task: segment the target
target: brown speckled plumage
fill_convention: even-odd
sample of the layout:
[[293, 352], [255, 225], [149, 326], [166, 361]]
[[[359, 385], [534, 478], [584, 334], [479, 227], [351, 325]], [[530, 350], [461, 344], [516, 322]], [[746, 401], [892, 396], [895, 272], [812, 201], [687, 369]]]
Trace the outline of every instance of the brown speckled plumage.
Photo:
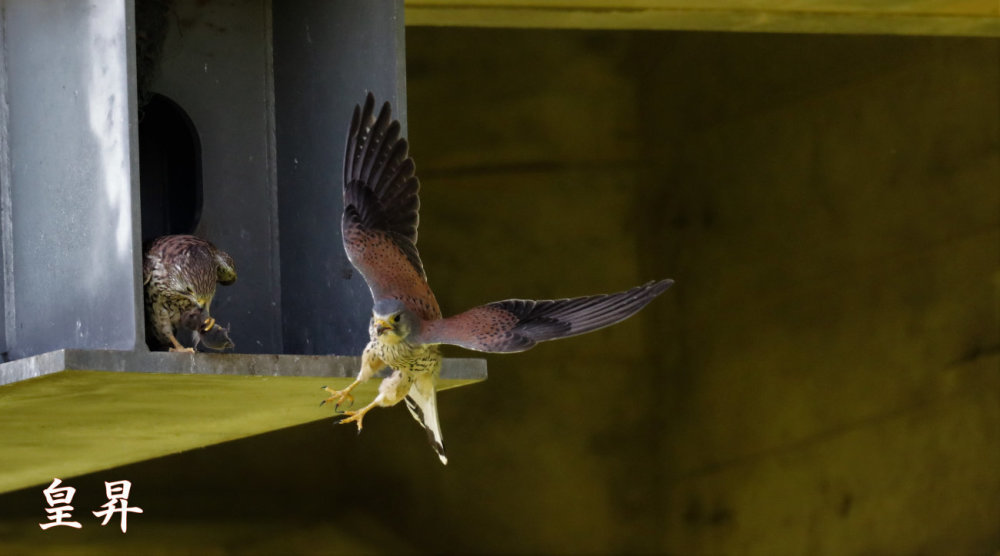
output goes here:
[[672, 280], [654, 281], [624, 292], [567, 299], [539, 301], [518, 299], [489, 303], [444, 320], [429, 285], [416, 247], [419, 203], [419, 185], [406, 140], [400, 137], [400, 124], [392, 119], [389, 103], [384, 104], [376, 117], [374, 97], [369, 93], [363, 106], [355, 107], [345, 152], [343, 234], [346, 255], [365, 278], [375, 301], [370, 329], [370, 340], [362, 355], [362, 367], [357, 380], [341, 392], [328, 389], [332, 395], [326, 401], [340, 404], [351, 399], [350, 390], [388, 365], [395, 371], [380, 386], [377, 399], [360, 410], [348, 412], [341, 422], [356, 422], [360, 431], [363, 416], [373, 407], [394, 405], [403, 399], [414, 418], [426, 429], [432, 445], [442, 462], [447, 464], [438, 421], [434, 388], [441, 364], [440, 344], [451, 344], [485, 352], [511, 352], [527, 350], [538, 342], [581, 334], [620, 322], [634, 314], [673, 284]]
[[[218, 284], [229, 285], [236, 281], [236, 271], [232, 258], [209, 242], [192, 235], [172, 235], [160, 237], [152, 241], [144, 253], [143, 266], [144, 297], [146, 313], [147, 333], [159, 347], [179, 348], [175, 336], [179, 327], [188, 328], [187, 323], [182, 323], [186, 314], [197, 314], [203, 323], [210, 315], [210, 306]], [[213, 338], [210, 345], [221, 345], [221, 339]]]

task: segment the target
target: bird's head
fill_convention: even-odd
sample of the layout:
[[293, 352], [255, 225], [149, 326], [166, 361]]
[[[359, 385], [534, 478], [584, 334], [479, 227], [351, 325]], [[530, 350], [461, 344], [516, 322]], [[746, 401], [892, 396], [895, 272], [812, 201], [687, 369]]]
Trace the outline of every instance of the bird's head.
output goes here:
[[381, 340], [391, 343], [397, 343], [406, 339], [418, 329], [419, 322], [415, 314], [400, 301], [395, 299], [387, 299], [376, 302], [373, 309], [372, 324], [376, 334]]
[[200, 309], [205, 309], [208, 307], [212, 300], [213, 295], [204, 293], [205, 289], [192, 284], [185, 284], [181, 290], [186, 297]]

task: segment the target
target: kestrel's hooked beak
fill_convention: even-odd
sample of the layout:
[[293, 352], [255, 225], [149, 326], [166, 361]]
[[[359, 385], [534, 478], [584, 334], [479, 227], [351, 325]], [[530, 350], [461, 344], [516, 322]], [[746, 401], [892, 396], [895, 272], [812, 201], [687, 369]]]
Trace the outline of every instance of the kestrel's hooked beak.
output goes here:
[[196, 302], [200, 308], [205, 308], [207, 301], [208, 303], [208, 298], [203, 296], [201, 296], [196, 299]]
[[376, 327], [376, 331], [378, 335], [382, 335], [382, 334], [387, 331], [395, 329], [390, 323], [385, 320], [376, 318], [375, 321]]

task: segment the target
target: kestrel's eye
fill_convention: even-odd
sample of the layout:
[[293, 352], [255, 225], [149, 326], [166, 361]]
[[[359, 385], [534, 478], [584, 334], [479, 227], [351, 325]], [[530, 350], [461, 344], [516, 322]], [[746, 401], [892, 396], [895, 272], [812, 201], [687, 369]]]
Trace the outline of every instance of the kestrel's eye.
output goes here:
[[393, 318], [392, 320], [394, 323], [398, 323], [399, 322], [401, 317], [400, 314], [396, 314]]

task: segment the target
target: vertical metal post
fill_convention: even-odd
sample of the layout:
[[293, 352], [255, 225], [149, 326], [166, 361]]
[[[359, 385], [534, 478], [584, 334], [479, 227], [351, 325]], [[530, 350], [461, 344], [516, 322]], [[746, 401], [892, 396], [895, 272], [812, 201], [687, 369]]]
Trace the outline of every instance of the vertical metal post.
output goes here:
[[138, 259], [135, 105], [133, 1], [121, 0], [92, 3], [6, 0], [2, 1], [2, 110], [0, 121], [4, 154], [0, 157], [0, 232], [3, 236], [5, 343], [9, 358], [14, 359], [62, 348], [134, 350], [140, 337], [142, 310]]
[[384, 1], [346, 0], [331, 2], [295, 0], [275, 2], [273, 7], [278, 186], [284, 347], [286, 353], [313, 354], [359, 354], [367, 340], [367, 325], [372, 299], [361, 277], [356, 274], [343, 252], [340, 229], [342, 205], [342, 158], [353, 105], [362, 102], [367, 91], [393, 103], [396, 117], [405, 124], [405, 72], [403, 0]]

